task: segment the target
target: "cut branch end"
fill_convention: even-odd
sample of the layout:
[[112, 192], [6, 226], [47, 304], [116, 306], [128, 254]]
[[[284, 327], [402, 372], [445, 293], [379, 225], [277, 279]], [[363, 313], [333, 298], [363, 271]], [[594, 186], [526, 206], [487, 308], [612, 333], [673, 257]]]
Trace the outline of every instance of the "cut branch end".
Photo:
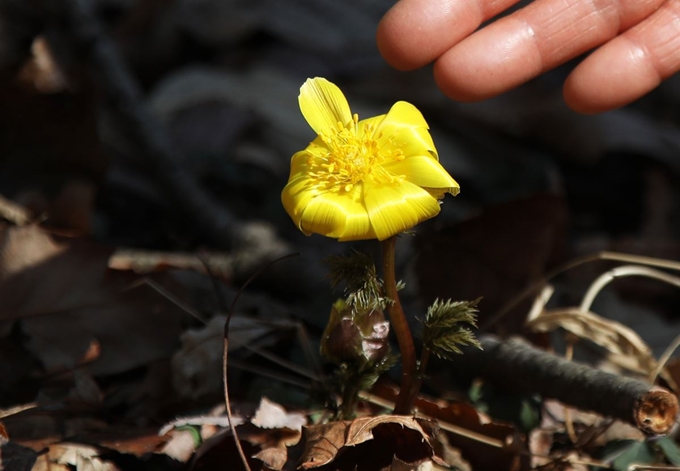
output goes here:
[[639, 429], [648, 434], [653, 435], [663, 435], [669, 433], [676, 421], [679, 410], [679, 406], [677, 397], [666, 389], [660, 388], [654, 388], [641, 396], [636, 405], [634, 412], [634, 417]]

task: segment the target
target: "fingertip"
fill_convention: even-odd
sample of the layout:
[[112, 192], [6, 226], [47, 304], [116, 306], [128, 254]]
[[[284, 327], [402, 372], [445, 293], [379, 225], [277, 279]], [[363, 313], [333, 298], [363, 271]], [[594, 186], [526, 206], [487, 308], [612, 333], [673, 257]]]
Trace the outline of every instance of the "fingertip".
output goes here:
[[474, 74], [467, 67], [468, 62], [462, 60], [458, 57], [449, 55], [445, 58], [441, 58], [434, 63], [433, 70], [434, 79], [438, 87], [443, 94], [451, 99], [462, 102], [473, 102], [481, 99], [478, 90], [472, 89], [467, 85], [472, 82], [467, 78]]
[[524, 24], [509, 19], [493, 24], [467, 38], [447, 52], [435, 62], [434, 69], [435, 80], [444, 94], [453, 99], [466, 102], [483, 100], [497, 95], [522, 84], [540, 74], [542, 70], [542, 62], [531, 32]]
[[426, 64], [423, 60], [415, 47], [403, 38], [403, 32], [408, 26], [408, 17], [404, 17], [397, 5], [390, 10], [388, 12], [379, 23], [376, 34], [376, 41], [378, 50], [387, 63], [399, 70], [405, 71], [415, 69]]
[[423, 66], [432, 62], [461, 40], [474, 31], [485, 18], [486, 12], [482, 11], [477, 2], [454, 0], [400, 0], [384, 16], [377, 29], [376, 39], [379, 52], [390, 65], [401, 70], [412, 70]]
[[575, 111], [584, 114], [597, 114], [623, 106], [641, 97], [659, 85], [662, 80], [644, 50], [639, 47], [624, 36], [619, 36], [595, 51], [573, 70], [565, 82], [563, 93], [564, 98], [569, 107]]

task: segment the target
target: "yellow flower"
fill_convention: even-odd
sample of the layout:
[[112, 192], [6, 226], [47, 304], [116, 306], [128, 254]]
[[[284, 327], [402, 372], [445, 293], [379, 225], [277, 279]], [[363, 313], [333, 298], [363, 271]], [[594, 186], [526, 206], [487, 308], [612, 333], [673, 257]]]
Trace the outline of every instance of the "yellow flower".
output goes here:
[[323, 78], [314, 78], [306, 81], [301, 88], [299, 102], [303, 116], [318, 136], [305, 150], [298, 152], [292, 157], [289, 181], [282, 193], [282, 202], [287, 212], [301, 231], [308, 235], [315, 233], [345, 241], [350, 240], [373, 239], [384, 240], [438, 214], [440, 210], [439, 200], [447, 193], [458, 194], [459, 186], [440, 164], [428, 127], [421, 113], [411, 104], [402, 101], [395, 103], [387, 114], [359, 121], [356, 114], [352, 115], [346, 99], [337, 86]]

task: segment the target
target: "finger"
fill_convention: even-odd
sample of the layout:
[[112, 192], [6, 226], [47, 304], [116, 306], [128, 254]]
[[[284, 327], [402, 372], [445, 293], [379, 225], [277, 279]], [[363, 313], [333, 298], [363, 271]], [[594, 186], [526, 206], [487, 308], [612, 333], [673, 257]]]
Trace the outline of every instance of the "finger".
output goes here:
[[414, 69], [430, 63], [455, 44], [478, 28], [481, 23], [503, 11], [520, 0], [400, 0], [384, 17], [378, 26], [377, 39], [378, 48], [387, 62], [397, 69], [406, 70]]
[[464, 101], [472, 101], [490, 97], [515, 87], [558, 65], [603, 43], [650, 15], [665, 0], [538, 0], [528, 6], [493, 23], [468, 37], [442, 55], [434, 65], [435, 79], [444, 93], [453, 98]]
[[606, 44], [593, 53], [575, 69], [565, 83], [564, 93], [565, 99], [570, 106], [577, 111], [590, 114], [604, 111], [624, 105], [644, 95], [659, 85], [661, 81], [680, 71], [680, 0], [671, 0], [662, 5], [656, 12], [644, 21]]

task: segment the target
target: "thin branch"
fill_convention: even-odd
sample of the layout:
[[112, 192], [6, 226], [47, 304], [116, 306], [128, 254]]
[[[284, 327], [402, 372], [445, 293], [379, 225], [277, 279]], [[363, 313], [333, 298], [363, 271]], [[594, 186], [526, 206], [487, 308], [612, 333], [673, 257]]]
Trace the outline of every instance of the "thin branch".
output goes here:
[[[653, 384], [661, 373], [672, 356], [675, 351], [680, 347], [680, 335], [677, 335], [673, 341], [667, 348], [661, 356], [658, 361], [656, 368], [650, 373], [649, 378], [649, 382]], [[676, 392], [678, 392], [677, 389], [676, 387]]]
[[[298, 253], [286, 255], [263, 266], [254, 273], [243, 285], [237, 293], [228, 311], [224, 326], [223, 347], [223, 365], [222, 372], [223, 376], [224, 396], [226, 412], [228, 420], [238, 452], [247, 471], [251, 470], [235, 429], [232, 425], [232, 415], [228, 384], [228, 360], [229, 332], [230, 322], [235, 310], [236, 305], [241, 295], [247, 287], [251, 283], [265, 270], [275, 263], [299, 255]], [[206, 266], [207, 270], [210, 267]]]
[[661, 271], [646, 267], [637, 265], [625, 265], [617, 267], [602, 274], [591, 284], [582, 301], [580, 307], [581, 311], [589, 311], [595, 298], [603, 288], [616, 279], [631, 276], [640, 276], [659, 280], [680, 288], [680, 278]]

